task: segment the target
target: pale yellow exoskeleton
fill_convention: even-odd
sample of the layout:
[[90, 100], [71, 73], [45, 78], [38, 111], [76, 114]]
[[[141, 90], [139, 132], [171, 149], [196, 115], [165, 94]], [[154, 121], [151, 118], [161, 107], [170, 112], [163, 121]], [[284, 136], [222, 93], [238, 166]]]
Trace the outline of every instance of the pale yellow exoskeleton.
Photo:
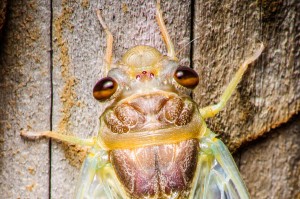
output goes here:
[[179, 65], [175, 50], [163, 21], [160, 4], [158, 0], [156, 17], [167, 49], [167, 55], [163, 55], [153, 47], [147, 46], [136, 46], [128, 50], [117, 64], [112, 64], [113, 44], [113, 37], [101, 16], [99, 10], [97, 13], [99, 20], [107, 35], [107, 45], [106, 54], [104, 58], [105, 66], [108, 72], [107, 76], [98, 82], [93, 91], [94, 97], [100, 101], [110, 100], [111, 104], [100, 117], [100, 129], [97, 137], [86, 139], [65, 135], [50, 131], [42, 132], [22, 132], [23, 136], [31, 138], [49, 137], [71, 143], [91, 147], [82, 167], [76, 195], [77, 199], [88, 198], [92, 199], [101, 198], [113, 199], [120, 198], [188, 198], [213, 199], [218, 198], [225, 199], [248, 199], [249, 195], [231, 155], [227, 148], [206, 125], [205, 119], [216, 115], [225, 105], [236, 88], [249, 64], [257, 59], [263, 51], [263, 45], [250, 57], [246, 59], [232, 79], [217, 104], [203, 108], [199, 108], [189, 95], [191, 90], [196, 87], [199, 81], [197, 73], [192, 69]]

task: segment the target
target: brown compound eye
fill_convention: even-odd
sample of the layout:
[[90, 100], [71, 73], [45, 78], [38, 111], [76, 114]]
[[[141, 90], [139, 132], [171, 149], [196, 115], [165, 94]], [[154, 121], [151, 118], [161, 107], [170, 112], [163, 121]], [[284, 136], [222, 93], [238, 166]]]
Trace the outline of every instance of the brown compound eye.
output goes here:
[[198, 85], [199, 81], [199, 77], [197, 73], [192, 69], [188, 67], [184, 66], [179, 66], [175, 72], [174, 75], [174, 79], [175, 77], [176, 82], [185, 87], [193, 89], [194, 88]]
[[94, 87], [93, 92], [93, 94], [94, 98], [100, 101], [105, 100], [109, 98], [116, 92], [118, 85], [116, 81], [112, 78], [110, 77], [107, 77], [103, 78], [99, 81], [98, 81]]

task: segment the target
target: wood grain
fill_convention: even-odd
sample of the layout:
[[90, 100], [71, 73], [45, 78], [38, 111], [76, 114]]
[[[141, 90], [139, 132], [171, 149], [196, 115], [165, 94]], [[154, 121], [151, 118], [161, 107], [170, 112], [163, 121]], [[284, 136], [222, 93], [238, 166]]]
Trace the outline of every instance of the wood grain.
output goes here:
[[272, 130], [267, 136], [260, 138], [248, 146], [242, 148], [238, 154], [236, 154], [240, 159], [239, 167], [243, 177], [247, 185], [252, 198], [266, 199], [273, 198], [287, 198], [296, 199], [300, 197], [300, 183], [299, 179], [300, 175], [300, 117], [296, 116], [289, 122], [276, 129]]
[[1, 198], [47, 198], [49, 194], [49, 140], [42, 140], [34, 142], [28, 141], [24, 141], [20, 136], [20, 130], [25, 129], [36, 131], [41, 130], [50, 130], [50, 103], [51, 98], [50, 85], [50, 28], [49, 24], [50, 12], [50, 4], [40, 0], [22, 1], [15, 0], [9, 2], [7, 13], [6, 23], [0, 47], [0, 177], [0, 190]]

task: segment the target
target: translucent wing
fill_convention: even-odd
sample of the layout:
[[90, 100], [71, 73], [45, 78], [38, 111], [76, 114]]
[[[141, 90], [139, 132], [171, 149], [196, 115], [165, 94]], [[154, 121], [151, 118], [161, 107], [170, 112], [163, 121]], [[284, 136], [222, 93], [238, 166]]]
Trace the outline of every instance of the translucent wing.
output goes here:
[[191, 193], [190, 198], [205, 199], [246, 199], [250, 198], [247, 190], [241, 177], [234, 161], [230, 153], [225, 145], [219, 139], [215, 138], [215, 134], [211, 132], [207, 137], [203, 138], [200, 142], [200, 152], [198, 162], [198, 167], [196, 173], [195, 183], [193, 189]]
[[88, 154], [81, 169], [79, 181], [78, 185], [76, 189], [76, 199], [122, 199], [127, 197], [119, 182], [111, 165], [107, 163], [107, 161], [102, 157], [107, 155], [105, 151], [98, 151], [96, 154], [92, 153]]

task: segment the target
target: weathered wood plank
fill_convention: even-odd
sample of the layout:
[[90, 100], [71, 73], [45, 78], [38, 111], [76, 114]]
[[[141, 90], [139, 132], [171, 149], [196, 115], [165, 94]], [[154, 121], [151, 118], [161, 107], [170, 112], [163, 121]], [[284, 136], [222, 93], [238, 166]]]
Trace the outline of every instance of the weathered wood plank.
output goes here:
[[259, 139], [249, 146], [242, 149], [239, 153], [241, 161], [240, 162], [240, 168], [252, 198], [266, 199], [275, 198], [300, 198], [300, 183], [299, 179], [300, 175], [300, 117], [296, 116], [293, 120], [276, 129], [273, 130], [263, 138]]
[[[262, 56], [256, 63], [251, 65], [234, 95], [225, 109], [216, 117], [209, 120], [209, 126], [221, 136], [233, 151], [244, 143], [254, 140], [269, 130], [285, 122], [300, 110], [300, 89], [299, 28], [300, 19], [299, 14], [300, 3], [296, 1], [249, 1], [245, 2], [228, 0], [224, 1], [210, 0], [212, 1], [196, 1], [194, 25], [194, 37], [201, 37], [194, 43], [193, 66], [199, 73], [201, 77], [200, 87], [195, 89], [195, 100], [202, 106], [216, 103], [228, 82], [247, 55], [249, 55], [257, 42], [262, 41], [267, 46]], [[272, 131], [267, 135], [271, 137], [260, 144], [250, 145], [248, 150], [243, 149], [242, 156], [236, 155], [241, 162], [240, 166], [242, 174], [253, 198], [295, 198], [297, 194], [295, 190], [299, 189], [299, 174], [291, 168], [299, 164], [299, 150], [297, 146], [299, 139], [298, 123], [294, 123], [289, 128]]]
[[[92, 88], [99, 78], [104, 76], [103, 71], [102, 64], [106, 43], [105, 35], [97, 20], [94, 9], [99, 8], [103, 9], [103, 16], [115, 38], [114, 48], [115, 60], [119, 59], [127, 49], [136, 45], [150, 45], [155, 47], [165, 53], [165, 48], [158, 27], [155, 20], [155, 1], [101, 1], [97, 3], [94, 1], [82, 1], [78, 3], [71, 1], [59, 1], [55, 0], [53, 3], [53, 27], [54, 71], [53, 75], [54, 89], [54, 130], [58, 130], [63, 133], [69, 131], [81, 137], [89, 137], [96, 134], [98, 129], [98, 118], [105, 105], [101, 105], [92, 98]], [[78, 153], [78, 148], [53, 143], [52, 154], [52, 159], [51, 194], [53, 198], [72, 198], [79, 173], [78, 164], [82, 158]], [[164, 12], [167, 25], [169, 31], [177, 49], [180, 49], [190, 39], [190, 24], [191, 18], [190, 5], [190, 1], [178, 1], [176, 2], [162, 2], [162, 7]], [[180, 58], [189, 58], [189, 48], [180, 54]]]
[[[262, 118], [273, 127], [288, 120], [291, 115], [299, 111], [300, 97], [300, 86], [299, 82], [300, 76], [300, 56], [299, 52], [300, 42], [300, 33], [299, 29], [300, 25], [300, 1], [261, 1], [262, 31], [263, 39], [268, 42], [268, 48], [262, 61], [262, 64], [267, 66], [263, 72], [257, 75], [257, 79], [261, 79], [261, 85], [265, 85], [266, 89], [261, 90], [265, 93], [265, 103], [269, 108], [264, 113], [264, 115], [273, 115], [273, 119]], [[258, 152], [259, 144], [253, 146], [250, 150], [249, 157], [246, 150], [241, 159], [249, 164], [241, 165], [241, 169], [250, 173], [245, 177], [251, 193], [254, 197], [263, 198], [300, 198], [299, 185], [299, 166], [300, 162], [299, 143], [300, 134], [299, 125], [299, 116], [296, 120], [274, 131], [275, 135], [267, 134], [270, 138], [264, 144], [260, 144], [265, 153], [253, 153]], [[258, 165], [250, 163], [256, 160], [262, 163]], [[260, 172], [260, 178], [257, 178]]]
[[300, 86], [299, 81], [300, 75], [299, 42], [299, 26], [300, 22], [299, 11], [299, 1], [275, 1], [279, 4], [268, 4], [269, 1], [263, 1], [263, 5], [258, 1], [249, 1], [245, 2], [228, 0], [222, 1], [211, 0], [209, 1], [196, 1], [194, 31], [195, 37], [201, 37], [194, 44], [194, 53], [193, 58], [194, 68], [200, 73], [201, 81], [195, 92], [195, 99], [202, 106], [216, 103], [228, 82], [244, 59], [252, 52], [258, 42], [263, 41], [266, 46], [262, 56], [255, 64], [250, 67], [238, 89], [224, 110], [216, 117], [209, 121], [210, 127], [221, 135], [233, 151], [244, 143], [255, 139], [264, 133], [286, 121], [300, 110]]
[[1, 198], [47, 198], [49, 194], [49, 147], [48, 140], [42, 140], [34, 142], [22, 140], [20, 136], [21, 129], [36, 130], [50, 129], [50, 101], [51, 97], [50, 84], [50, 6], [49, 2], [40, 0], [21, 1], [15, 0], [9, 1], [5, 26], [3, 30], [3, 36], [0, 45], [0, 188]]

